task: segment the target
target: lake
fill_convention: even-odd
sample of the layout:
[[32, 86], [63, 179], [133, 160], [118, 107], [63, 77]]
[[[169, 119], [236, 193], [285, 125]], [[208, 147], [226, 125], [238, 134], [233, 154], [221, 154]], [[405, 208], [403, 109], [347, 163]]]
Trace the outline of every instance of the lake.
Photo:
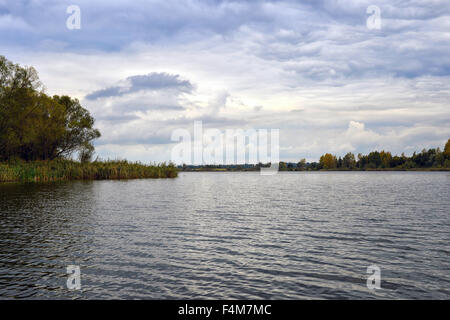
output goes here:
[[[47, 184], [0, 184], [0, 298], [57, 299], [212, 299], [382, 299], [450, 299], [450, 172], [285, 172], [272, 176], [262, 176], [255, 172], [181, 172], [177, 179], [112, 181], [84, 181]], [[69, 290], [66, 285], [68, 265], [80, 266], [81, 290]], [[367, 268], [374, 265], [380, 268], [381, 289], [367, 288]]]

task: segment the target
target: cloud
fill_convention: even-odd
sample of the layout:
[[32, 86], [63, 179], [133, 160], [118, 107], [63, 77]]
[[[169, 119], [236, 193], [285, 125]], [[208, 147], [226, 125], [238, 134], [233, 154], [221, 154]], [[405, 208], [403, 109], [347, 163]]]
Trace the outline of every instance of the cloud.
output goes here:
[[50, 94], [68, 94], [78, 97], [96, 118], [103, 135], [97, 143], [102, 156], [119, 155], [124, 149], [137, 157], [160, 158], [163, 148], [170, 149], [170, 132], [177, 128], [191, 128], [194, 120], [203, 120], [205, 127], [228, 128], [280, 128], [281, 159], [294, 160], [305, 157], [309, 160], [316, 160], [325, 152], [344, 154], [349, 151], [366, 152], [374, 148], [389, 149], [395, 153], [410, 152], [427, 147], [442, 146], [449, 136], [450, 66], [450, 2], [443, 0], [425, 1], [409, 0], [380, 0], [375, 4], [381, 8], [382, 29], [369, 31], [366, 26], [366, 7], [375, 3], [369, 0], [243, 1], [197, 0], [182, 2], [172, 0], [156, 1], [77, 1], [82, 13], [82, 29], [70, 31], [65, 27], [66, 7], [73, 2], [56, 0], [36, 1], [0, 1], [0, 28], [16, 27], [13, 31], [3, 32], [0, 41], [0, 51], [7, 53], [9, 59], [22, 64], [35, 66]]
[[136, 92], [145, 91], [172, 90], [180, 92], [188, 93], [192, 91], [193, 87], [189, 81], [180, 79], [178, 75], [173, 75], [166, 73], [158, 73], [154, 72], [146, 75], [138, 75], [129, 77], [120, 85], [98, 90], [86, 95], [86, 99], [91, 100], [95, 100], [101, 98], [122, 96], [128, 94]]
[[9, 14], [4, 14], [3, 16], [0, 12], [0, 30], [4, 30], [2, 31], [4, 32], [8, 30], [20, 30], [29, 31], [30, 29], [29, 25], [20, 17], [13, 16]]

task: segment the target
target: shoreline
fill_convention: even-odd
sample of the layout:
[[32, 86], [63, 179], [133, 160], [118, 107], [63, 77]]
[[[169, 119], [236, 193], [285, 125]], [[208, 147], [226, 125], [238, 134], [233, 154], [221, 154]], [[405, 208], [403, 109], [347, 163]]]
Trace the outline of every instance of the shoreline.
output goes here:
[[176, 178], [178, 175], [178, 169], [172, 164], [161, 163], [161, 164], [148, 165], [137, 162], [129, 162], [125, 160], [121, 161], [117, 160], [111, 161], [98, 161], [83, 163], [72, 160], [66, 160], [58, 159], [56, 160], [47, 160], [26, 162], [22, 160], [6, 162], [0, 162], [0, 183], [7, 183], [11, 182], [28, 183], [53, 182], [79, 180], [104, 180], [149, 179]]
[[[378, 168], [376, 169], [353, 169], [355, 170], [347, 169], [329, 169], [307, 170], [278, 170], [278, 172], [450, 172], [450, 168], [413, 168], [409, 169], [401, 168], [397, 169], [393, 168]], [[218, 169], [205, 168], [205, 169], [180, 170], [177, 172], [259, 172], [259, 169]]]

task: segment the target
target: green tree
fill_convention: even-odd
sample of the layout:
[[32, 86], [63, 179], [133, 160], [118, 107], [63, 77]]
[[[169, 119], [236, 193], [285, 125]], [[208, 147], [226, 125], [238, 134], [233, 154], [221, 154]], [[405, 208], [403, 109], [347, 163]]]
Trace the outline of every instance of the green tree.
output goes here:
[[384, 150], [380, 152], [381, 163], [381, 167], [384, 168], [391, 168], [392, 156], [390, 152], [385, 152]]
[[371, 168], [379, 168], [382, 162], [380, 154], [378, 151], [373, 151], [375, 152], [370, 152], [368, 155], [368, 167]]
[[59, 96], [49, 97], [44, 93], [36, 71], [32, 68], [24, 67], [12, 63], [0, 55], [0, 160], [6, 160], [12, 157], [19, 157], [25, 160], [50, 159], [69, 156], [78, 151], [85, 154], [89, 151], [92, 156], [93, 148], [92, 141], [100, 136], [100, 132], [94, 128], [94, 120], [87, 110], [82, 107], [77, 99], [72, 99], [67, 96]]
[[297, 164], [298, 171], [299, 170], [304, 170], [306, 166], [306, 159], [304, 158], [300, 160]]
[[51, 98], [42, 93], [35, 97], [33, 104], [33, 112], [26, 118], [22, 122], [20, 126], [21, 139], [15, 154], [21, 158], [26, 160], [47, 159], [54, 158], [54, 154], [58, 147], [58, 142], [64, 134], [64, 125], [65, 111], [63, 106], [57, 103]]
[[433, 166], [438, 167], [442, 167], [444, 164], [445, 159], [444, 154], [440, 149], [439, 146], [436, 150], [436, 153]]
[[340, 156], [337, 160], [337, 168], [342, 168], [343, 166], [343, 161], [341, 157]]
[[444, 160], [444, 167], [450, 168], [450, 140], [449, 138], [444, 148], [443, 154]]
[[364, 155], [360, 153], [359, 152], [358, 157], [357, 166], [361, 169], [359, 170], [364, 170], [366, 168], [367, 162], [367, 156]]
[[80, 162], [82, 163], [86, 163], [91, 162], [94, 154], [94, 150], [95, 150], [92, 144], [89, 143], [84, 146], [80, 148], [78, 156]]
[[93, 128], [95, 120], [90, 114], [88, 110], [84, 109], [79, 103], [78, 99], [72, 99], [67, 96], [54, 96], [53, 99], [60, 104], [64, 106], [65, 110], [65, 132], [58, 146], [55, 156], [67, 156], [78, 150], [86, 150], [92, 147], [91, 141], [100, 137], [101, 135], [99, 131]]
[[9, 61], [4, 57], [0, 55], [0, 158], [8, 158], [12, 156], [16, 156], [24, 137], [27, 133], [23, 131], [24, 125], [33, 115], [39, 104], [36, 104], [36, 99], [40, 92], [41, 86], [36, 71], [32, 68], [26, 67], [22, 67]]
[[356, 163], [354, 154], [350, 152], [346, 154], [343, 159], [343, 167], [348, 169], [352, 169], [356, 167]]

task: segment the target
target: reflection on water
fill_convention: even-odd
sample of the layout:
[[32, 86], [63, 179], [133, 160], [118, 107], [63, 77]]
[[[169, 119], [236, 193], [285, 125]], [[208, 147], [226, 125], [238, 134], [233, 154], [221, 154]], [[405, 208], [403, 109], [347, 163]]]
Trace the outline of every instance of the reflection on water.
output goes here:
[[[261, 176], [256, 173], [181, 173], [179, 178], [166, 180], [99, 181], [36, 185], [0, 184], [0, 298], [134, 298], [141, 299], [158, 298], [243, 298], [293, 299], [312, 298], [450, 298], [450, 227], [449, 173], [421, 172], [338, 172], [316, 173], [283, 173], [273, 176]], [[82, 290], [67, 290], [67, 265], [80, 265]], [[374, 264], [381, 268], [381, 289], [374, 291], [366, 288], [367, 267]]]

